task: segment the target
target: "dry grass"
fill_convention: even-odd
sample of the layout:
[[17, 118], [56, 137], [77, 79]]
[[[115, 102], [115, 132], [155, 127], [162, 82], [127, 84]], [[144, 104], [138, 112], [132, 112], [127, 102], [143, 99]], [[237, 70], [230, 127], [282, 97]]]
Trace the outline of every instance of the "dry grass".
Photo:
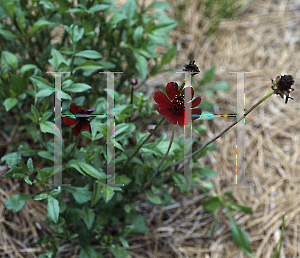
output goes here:
[[[246, 119], [245, 136], [246, 176], [253, 178], [255, 185], [253, 189], [232, 187], [235, 177], [235, 152], [236, 130], [232, 129], [225, 135], [216, 141], [217, 150], [200, 162], [209, 165], [220, 174], [214, 179], [219, 192], [234, 190], [234, 197], [239, 203], [253, 208], [253, 216], [243, 215], [237, 212], [233, 213], [238, 225], [249, 234], [252, 250], [256, 257], [263, 258], [272, 256], [274, 248], [279, 238], [282, 212], [285, 212], [287, 221], [283, 239], [282, 258], [300, 257], [299, 235], [300, 193], [298, 185], [300, 179], [297, 175], [299, 164], [300, 145], [299, 132], [300, 127], [298, 82], [300, 75], [299, 63], [300, 33], [299, 19], [300, 15], [300, 4], [296, 1], [281, 0], [275, 1], [265, 1], [253, 0], [235, 20], [222, 21], [218, 33], [210, 37], [206, 36], [207, 27], [202, 15], [202, 9], [197, 7], [197, 1], [191, 1], [183, 17], [187, 29], [185, 34], [180, 31], [171, 32], [171, 41], [179, 47], [179, 53], [169, 66], [178, 68], [190, 60], [195, 60], [201, 71], [205, 71], [215, 65], [217, 71], [215, 80], [226, 80], [233, 86], [230, 92], [217, 92], [216, 102], [221, 113], [236, 113], [236, 76], [227, 71], [245, 70], [254, 72], [246, 75], [246, 110], [271, 90], [271, 78], [283, 72], [294, 76], [295, 90], [291, 95], [294, 99], [285, 104], [279, 96], [273, 96], [253, 111]], [[170, 207], [160, 207], [144, 202], [137, 208], [148, 218], [149, 233], [128, 238], [131, 257], [153, 257], [238, 258], [247, 257], [232, 243], [229, 222], [225, 213], [220, 209], [217, 225], [212, 240], [207, 237], [212, 220], [212, 215], [205, 213], [200, 205], [201, 195], [195, 188], [185, 197], [176, 189], [170, 189], [175, 200]], [[43, 222], [43, 216], [46, 212], [44, 205], [27, 202], [23, 209], [17, 214], [0, 207], [1, 218], [0, 257], [37, 257], [38, 247], [34, 243], [41, 232], [47, 230]], [[208, 129], [201, 138], [208, 139], [216, 135], [232, 122], [234, 118], [220, 118], [205, 122]], [[152, 79], [146, 84], [148, 97], [169, 81], [175, 80], [182, 81], [181, 75], [170, 75], [164, 74]], [[0, 190], [1, 202], [16, 194], [11, 179], [2, 179]], [[78, 248], [68, 249], [68, 253], [59, 257], [77, 257]], [[173, 5], [178, 6], [184, 0], [179, 0]], [[5, 190], [6, 185], [10, 185], [10, 191]], [[41, 223], [41, 230], [37, 227], [37, 223]], [[144, 195], [139, 200], [145, 201]], [[22, 192], [26, 190], [23, 185]]]

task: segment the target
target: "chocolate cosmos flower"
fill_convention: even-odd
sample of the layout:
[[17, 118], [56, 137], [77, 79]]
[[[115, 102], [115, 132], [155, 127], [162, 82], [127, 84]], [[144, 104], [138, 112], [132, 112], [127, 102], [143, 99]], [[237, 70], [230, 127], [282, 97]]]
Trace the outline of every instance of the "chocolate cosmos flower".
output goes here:
[[276, 90], [275, 94], [279, 94], [283, 99], [284, 95], [286, 96], [286, 100], [285, 102], [286, 104], [289, 98], [293, 99], [294, 98], [289, 97], [289, 93], [295, 89], [291, 88], [292, 84], [293, 86], [294, 81], [292, 76], [290, 75], [280, 75], [275, 78], [271, 78], [271, 80], [273, 84], [274, 85], [270, 87], [274, 90]]
[[[162, 91], [155, 92], [154, 99], [157, 103], [155, 107], [160, 114], [165, 116], [166, 119], [173, 124], [177, 124], [177, 120], [180, 126], [183, 126], [185, 121], [185, 111], [184, 100], [185, 102], [184, 89], [180, 94], [178, 90], [178, 84], [175, 82], [169, 82], [166, 87], [166, 91], [168, 98]], [[201, 115], [202, 111], [201, 109], [191, 109], [191, 116], [192, 114], [191, 120], [197, 119]], [[197, 107], [201, 101], [201, 97], [196, 97], [192, 102], [192, 108]], [[191, 88], [192, 97], [193, 99], [194, 93], [193, 88], [189, 87], [184, 88], [186, 89]]]
[[[69, 126], [74, 124], [77, 123], [77, 124], [72, 130], [72, 134], [76, 136], [80, 133], [81, 129], [82, 131], [89, 130], [91, 134], [90, 120], [89, 122], [88, 120], [88, 116], [84, 117], [76, 117], [76, 119], [70, 118], [67, 117], [63, 119], [64, 123]], [[70, 112], [75, 115], [78, 114], [89, 114], [96, 110], [96, 109], [83, 110], [81, 106], [76, 106], [75, 102], [70, 105]]]

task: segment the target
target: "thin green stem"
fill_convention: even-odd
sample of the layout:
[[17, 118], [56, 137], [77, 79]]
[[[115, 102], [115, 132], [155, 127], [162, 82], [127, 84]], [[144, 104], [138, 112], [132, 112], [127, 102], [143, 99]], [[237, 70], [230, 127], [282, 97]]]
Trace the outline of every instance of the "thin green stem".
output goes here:
[[143, 145], [147, 142], [154, 133], [156, 130], [161, 124], [165, 119], [165, 115], [156, 126], [153, 130], [148, 136], [141, 144], [134, 153], [127, 161], [125, 165], [125, 167], [138, 152]]
[[167, 151], [165, 155], [164, 156], [164, 157], [158, 166], [149, 182], [147, 183], [137, 195], [138, 195], [144, 191], [144, 190], [150, 186], [153, 180], [158, 173], [160, 168], [163, 164], [171, 148], [171, 147], [174, 137], [176, 125], [177, 124], [173, 125], [173, 129], [170, 143]]
[[[184, 158], [188, 158], [191, 156], [200, 152], [206, 147], [213, 142], [219, 138], [223, 135], [231, 128], [239, 122], [244, 118], [254, 109], [260, 104], [270, 97], [276, 91], [274, 90], [271, 92], [259, 101], [244, 114], [244, 116], [243, 116], [236, 121], [230, 125], [222, 132], [217, 136], [205, 143], [201, 148], [189, 155]], [[177, 165], [184, 161], [184, 159], [182, 159], [171, 166], [175, 166]]]

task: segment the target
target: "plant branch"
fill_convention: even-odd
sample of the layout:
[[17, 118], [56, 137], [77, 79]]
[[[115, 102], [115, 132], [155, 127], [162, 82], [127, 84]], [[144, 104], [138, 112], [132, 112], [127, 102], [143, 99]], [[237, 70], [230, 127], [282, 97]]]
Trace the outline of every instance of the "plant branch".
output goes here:
[[148, 136], [141, 144], [134, 153], [127, 161], [125, 165], [125, 167], [138, 152], [140, 149], [149, 139], [154, 133], [156, 130], [161, 124], [165, 119], [165, 115], [155, 127], [153, 130]]
[[150, 180], [142, 189], [137, 195], [138, 195], [144, 191], [144, 190], [150, 186], [153, 180], [158, 173], [160, 168], [163, 164], [171, 148], [171, 146], [174, 138], [176, 123], [174, 126], [173, 124], [173, 129], [170, 143], [167, 151], [165, 155], [164, 156], [164, 157], [160, 163], [152, 176], [152, 178]]
[[[185, 158], [189, 158], [191, 156], [200, 152], [206, 147], [213, 142], [219, 138], [223, 135], [231, 128], [239, 122], [244, 118], [253, 110], [260, 104], [272, 95], [276, 91], [274, 90], [271, 92], [259, 101], [249, 110], [240, 118], [236, 121], [230, 125], [222, 132], [219, 135], [208, 141], [199, 149], [191, 154], [187, 156], [183, 159], [179, 161], [172, 165], [173, 166], [175, 166], [179, 164], [184, 161]], [[181, 169], [179, 172], [180, 172], [183, 170]]]

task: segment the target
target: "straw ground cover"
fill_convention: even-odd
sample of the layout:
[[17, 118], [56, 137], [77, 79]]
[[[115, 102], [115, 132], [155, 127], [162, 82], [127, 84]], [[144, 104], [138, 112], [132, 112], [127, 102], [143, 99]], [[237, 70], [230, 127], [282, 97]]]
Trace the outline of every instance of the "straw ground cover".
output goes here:
[[[236, 212], [234, 217], [237, 222], [249, 235], [253, 252], [256, 257], [272, 257], [274, 248], [279, 238], [282, 212], [285, 212], [287, 221], [283, 238], [282, 257], [298, 257], [300, 253], [298, 230], [300, 209], [297, 171], [299, 163], [299, 92], [297, 88], [300, 72], [298, 68], [299, 61], [300, 33], [299, 25], [300, 5], [295, 1], [257, 1], [253, 0], [234, 20], [222, 20], [216, 34], [208, 36], [209, 24], [203, 17], [204, 8], [191, 0], [188, 5], [183, 1], [173, 1], [174, 7], [182, 9], [182, 20], [184, 31], [179, 26], [171, 35], [170, 40], [178, 44], [179, 51], [171, 66], [178, 68], [190, 60], [196, 60], [201, 71], [205, 71], [215, 65], [217, 71], [215, 80], [226, 80], [232, 84], [231, 92], [216, 92], [217, 97], [213, 100], [219, 106], [215, 113], [236, 113], [236, 76], [227, 71], [254, 71], [246, 76], [246, 110], [271, 90], [271, 78], [281, 73], [294, 75], [295, 90], [291, 95], [294, 99], [285, 104], [279, 96], [273, 96], [255, 110], [246, 118], [245, 141], [246, 167], [246, 177], [254, 178], [254, 188], [239, 188], [231, 186], [235, 179], [235, 153], [236, 131], [233, 129], [216, 141], [217, 150], [201, 161], [219, 173], [215, 181], [220, 191], [232, 190], [238, 203], [253, 207], [253, 216], [244, 216]], [[149, 233], [128, 238], [131, 257], [247, 257], [233, 243], [230, 236], [230, 226], [226, 215], [222, 210], [218, 211], [218, 221], [212, 239], [208, 238], [208, 232], [214, 217], [205, 213], [199, 202], [202, 197], [196, 189], [192, 189], [190, 194], [184, 196], [175, 188], [170, 190], [175, 201], [172, 205], [162, 208], [146, 203], [138, 207], [139, 211], [147, 217]], [[37, 257], [41, 247], [34, 244], [40, 236], [48, 232], [43, 220], [46, 210], [45, 206], [29, 200], [18, 214], [7, 210], [1, 220], [0, 251], [12, 257]], [[9, 178], [1, 178], [1, 203], [18, 192], [30, 193], [33, 189]], [[210, 139], [232, 122], [234, 118], [220, 118], [202, 122], [207, 126], [207, 135], [203, 135], [203, 139]], [[168, 81], [179, 79], [179, 75], [163, 74], [144, 84], [144, 89], [149, 97]], [[62, 245], [63, 257], [77, 257], [80, 248], [70, 245]], [[10, 136], [1, 136], [1, 157], [5, 154], [9, 139], [18, 138], [15, 129]], [[1, 175], [8, 170], [3, 166], [0, 170]], [[170, 126], [163, 128], [171, 135]], [[194, 86], [200, 79], [195, 77]], [[138, 199], [145, 200], [142, 194]]]

